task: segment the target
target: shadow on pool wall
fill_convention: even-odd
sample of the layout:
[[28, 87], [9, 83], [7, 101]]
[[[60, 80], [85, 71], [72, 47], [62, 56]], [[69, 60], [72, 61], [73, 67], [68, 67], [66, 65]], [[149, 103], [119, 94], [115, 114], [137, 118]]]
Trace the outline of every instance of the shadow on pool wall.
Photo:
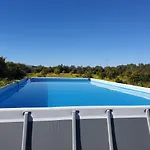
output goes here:
[[62, 77], [64, 78], [60, 77], [33, 77], [29, 79], [31, 80], [29, 81], [34, 82], [50, 82], [48, 81], [53, 82], [88, 82], [91, 80], [87, 78], [66, 78]]
[[2, 88], [0, 88], [0, 102], [1, 102], [6, 99], [10, 97], [17, 92], [27, 84], [28, 78], [25, 78], [19, 81], [8, 85]]
[[48, 105], [48, 86], [44, 83], [39, 84], [39, 82], [31, 82], [30, 79], [26, 78], [18, 82], [14, 83], [6, 86], [6, 87], [0, 89], [0, 108], [26, 108], [31, 107], [29, 108], [42, 107], [47, 107]]

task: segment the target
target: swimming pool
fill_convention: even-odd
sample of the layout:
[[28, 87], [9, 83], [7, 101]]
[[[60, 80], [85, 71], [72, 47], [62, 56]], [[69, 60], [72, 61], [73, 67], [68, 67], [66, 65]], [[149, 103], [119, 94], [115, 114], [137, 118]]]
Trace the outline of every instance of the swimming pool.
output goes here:
[[94, 79], [85, 79], [77, 78], [79, 79], [56, 78], [35, 78], [27, 79], [27, 78], [0, 89], [0, 144], [2, 150], [8, 150], [12, 149], [19, 150], [40, 150], [44, 148], [46, 150], [52, 149], [53, 150], [99, 150], [99, 149], [106, 150], [150, 150], [150, 144], [150, 89], [146, 88], [127, 85]]
[[109, 82], [100, 80], [92, 79], [90, 80], [86, 78], [48, 78], [33, 78], [29, 79], [25, 79], [19, 83], [16, 83], [5, 88], [0, 89], [0, 108], [10, 108], [33, 107], [55, 107], [78, 106], [129, 106], [146, 105], [150, 105], [150, 90], [147, 88], [143, 88], [114, 83]]

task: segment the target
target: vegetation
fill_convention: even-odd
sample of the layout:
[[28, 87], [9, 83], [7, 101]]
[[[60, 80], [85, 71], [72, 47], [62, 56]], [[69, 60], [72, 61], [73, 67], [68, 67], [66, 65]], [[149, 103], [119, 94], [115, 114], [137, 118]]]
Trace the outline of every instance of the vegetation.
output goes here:
[[134, 64], [122, 65], [115, 67], [111, 67], [109, 66], [105, 67], [97, 66], [93, 67], [87, 66], [86, 67], [80, 66], [70, 66], [60, 65], [52, 67], [36, 66], [28, 66], [24, 64], [10, 62], [6, 62], [5, 58], [4, 57], [0, 57], [0, 86], [3, 86], [12, 82], [23, 78], [27, 76], [30, 77], [34, 76], [41, 77], [78, 77], [89, 78], [93, 77], [94, 78], [107, 80], [116, 82], [129, 84], [147, 87], [150, 87], [150, 64], [137, 64], [139, 65]]

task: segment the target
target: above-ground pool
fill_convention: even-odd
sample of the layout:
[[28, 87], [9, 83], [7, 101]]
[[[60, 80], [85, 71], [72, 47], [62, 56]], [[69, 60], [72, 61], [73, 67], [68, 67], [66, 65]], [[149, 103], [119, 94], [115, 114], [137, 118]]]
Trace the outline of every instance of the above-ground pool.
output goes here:
[[150, 89], [146, 88], [122, 84], [100, 80], [94, 79], [84, 79], [78, 78], [74, 79], [60, 78], [35, 78], [27, 79], [27, 78], [0, 89], [0, 140], [1, 150], [48, 150], [150, 150]]
[[8, 108], [31, 107], [51, 107], [74, 106], [115, 106], [146, 105], [150, 105], [150, 90], [147, 88], [141, 88], [140, 91], [138, 87], [134, 87], [130, 88], [126, 85], [108, 82], [92, 79], [91, 80], [84, 78], [86, 79], [76, 78], [78, 79], [69, 78], [71, 79], [63, 78], [32, 78], [30, 79], [26, 79], [20, 83], [15, 83], [15, 85], [11, 85], [4, 88], [0, 89], [0, 108]]

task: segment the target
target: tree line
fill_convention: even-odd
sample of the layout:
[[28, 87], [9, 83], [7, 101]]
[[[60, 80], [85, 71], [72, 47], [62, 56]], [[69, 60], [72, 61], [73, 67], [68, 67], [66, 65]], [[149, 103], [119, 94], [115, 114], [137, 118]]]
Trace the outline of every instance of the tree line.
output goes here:
[[139, 65], [134, 64], [120, 65], [115, 67], [105, 66], [107, 67], [97, 66], [93, 67], [89, 66], [73, 66], [75, 65], [67, 66], [62, 64], [57, 66], [51, 67], [53, 66], [47, 67], [41, 65], [39, 66], [31, 66], [19, 63], [10, 62], [6, 62], [6, 60], [4, 57], [0, 57], [0, 78], [1, 80], [6, 79], [11, 81], [12, 80], [21, 79], [26, 76], [38, 76], [40, 77], [45, 76], [43, 77], [58, 75], [56, 76], [66, 75], [70, 77], [77, 77], [94, 78], [108, 80], [121, 83], [130, 84], [141, 86], [150, 87], [150, 64], [137, 64]]

